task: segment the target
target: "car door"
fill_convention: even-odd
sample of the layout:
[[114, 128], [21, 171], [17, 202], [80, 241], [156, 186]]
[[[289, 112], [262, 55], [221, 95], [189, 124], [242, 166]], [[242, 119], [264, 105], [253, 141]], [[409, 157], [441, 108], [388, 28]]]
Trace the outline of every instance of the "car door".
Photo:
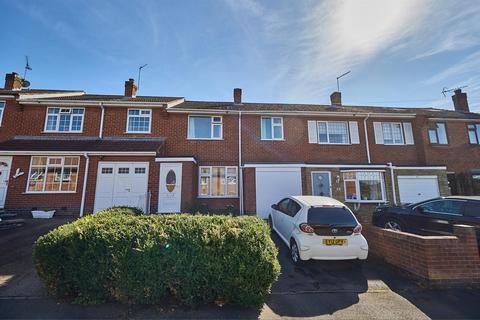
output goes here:
[[276, 208], [272, 208], [272, 217], [274, 226], [278, 233], [280, 233], [283, 237], [282, 227], [283, 229], [284, 218], [286, 214], [284, 213], [286, 212], [288, 208], [288, 204], [290, 200], [286, 198], [278, 202], [278, 204], [274, 207]]
[[434, 232], [435, 233], [448, 234], [453, 232], [453, 225], [459, 222], [462, 217], [465, 200], [449, 199], [441, 199], [432, 201], [419, 206], [423, 217], [421, 227], [422, 230], [428, 233]]
[[292, 233], [296, 226], [296, 216], [299, 211], [300, 211], [301, 207], [295, 200], [290, 199], [289, 203], [288, 204], [287, 211], [283, 219], [284, 233], [284, 237], [288, 240], [289, 240]]

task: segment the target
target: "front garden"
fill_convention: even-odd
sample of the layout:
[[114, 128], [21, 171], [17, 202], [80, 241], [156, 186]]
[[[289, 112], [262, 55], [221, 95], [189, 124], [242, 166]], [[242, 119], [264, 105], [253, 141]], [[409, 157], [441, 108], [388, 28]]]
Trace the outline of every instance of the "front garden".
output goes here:
[[258, 306], [263, 303], [280, 271], [276, 247], [270, 237], [270, 231], [266, 223], [255, 217], [210, 216], [181, 214], [163, 215], [141, 215], [136, 210], [128, 208], [112, 208], [62, 226], [39, 238], [34, 245], [34, 261], [38, 273], [45, 283], [48, 291], [58, 297], [70, 299], [78, 303], [99, 303], [112, 300], [136, 304], [151, 304], [160, 303], [172, 298], [187, 305], [235, 303], [244, 306]]

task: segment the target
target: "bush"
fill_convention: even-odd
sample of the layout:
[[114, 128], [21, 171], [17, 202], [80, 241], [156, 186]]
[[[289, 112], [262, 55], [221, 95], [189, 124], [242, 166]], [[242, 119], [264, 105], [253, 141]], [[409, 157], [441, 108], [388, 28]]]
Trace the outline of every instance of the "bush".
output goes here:
[[50, 293], [60, 297], [72, 298], [78, 303], [97, 303], [112, 299], [124, 302], [147, 304], [158, 303], [171, 295], [188, 306], [214, 302], [221, 303], [231, 302], [246, 306], [257, 306], [261, 304], [270, 290], [272, 283], [277, 279], [280, 268], [277, 258], [277, 250], [271, 239], [268, 226], [256, 217], [207, 216], [182, 214], [138, 216], [133, 209], [126, 208], [113, 208], [78, 220], [70, 224], [64, 225], [39, 238], [34, 245], [34, 259], [37, 271]]

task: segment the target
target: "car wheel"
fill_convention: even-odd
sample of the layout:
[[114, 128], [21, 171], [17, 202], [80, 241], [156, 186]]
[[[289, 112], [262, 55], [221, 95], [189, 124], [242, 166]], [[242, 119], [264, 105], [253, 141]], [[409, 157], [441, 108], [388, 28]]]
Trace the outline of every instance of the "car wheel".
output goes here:
[[405, 229], [404, 224], [399, 221], [395, 219], [387, 219], [384, 224], [384, 228], [387, 229], [389, 229], [397, 231], [404, 231]]
[[296, 265], [300, 265], [302, 261], [300, 257], [299, 249], [297, 244], [295, 240], [291, 240], [290, 249], [290, 253], [292, 262]]

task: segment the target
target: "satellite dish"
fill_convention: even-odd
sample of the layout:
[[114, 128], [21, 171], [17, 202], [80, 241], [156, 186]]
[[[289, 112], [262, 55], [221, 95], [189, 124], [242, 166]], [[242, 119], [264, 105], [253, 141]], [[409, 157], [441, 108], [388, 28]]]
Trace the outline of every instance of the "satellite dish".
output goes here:
[[27, 88], [31, 85], [29, 81], [25, 80], [22, 81], [22, 86], [23, 88]]

